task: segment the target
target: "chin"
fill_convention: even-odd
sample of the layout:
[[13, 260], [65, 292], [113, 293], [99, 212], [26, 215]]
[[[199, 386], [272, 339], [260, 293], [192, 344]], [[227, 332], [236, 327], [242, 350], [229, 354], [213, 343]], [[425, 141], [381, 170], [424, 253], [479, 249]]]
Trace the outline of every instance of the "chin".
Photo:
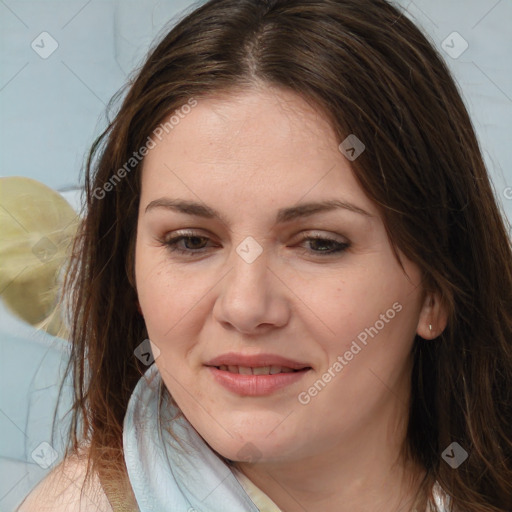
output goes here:
[[238, 435], [231, 437], [224, 431], [215, 433], [211, 432], [203, 437], [210, 447], [221, 456], [232, 461], [244, 462], [251, 463], [274, 462], [298, 458], [297, 447], [301, 445], [301, 441], [295, 436], [285, 437], [269, 436], [269, 433], [274, 427], [262, 431], [255, 429], [249, 429], [245, 431], [243, 435]]

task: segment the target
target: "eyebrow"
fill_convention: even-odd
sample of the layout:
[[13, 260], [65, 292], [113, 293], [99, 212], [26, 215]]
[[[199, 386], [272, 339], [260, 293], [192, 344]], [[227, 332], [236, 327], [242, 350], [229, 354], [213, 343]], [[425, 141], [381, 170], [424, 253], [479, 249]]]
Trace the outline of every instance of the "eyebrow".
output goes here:
[[[296, 219], [311, 216], [319, 213], [343, 209], [368, 217], [374, 216], [360, 207], [344, 201], [335, 199], [316, 202], [301, 203], [295, 206], [280, 209], [277, 213], [275, 223], [277, 224], [289, 222]], [[201, 203], [187, 200], [164, 198], [160, 198], [150, 202], [145, 209], [145, 213], [154, 209], [161, 208], [186, 214], [211, 219], [217, 219], [227, 225], [228, 223], [219, 212], [212, 208]]]

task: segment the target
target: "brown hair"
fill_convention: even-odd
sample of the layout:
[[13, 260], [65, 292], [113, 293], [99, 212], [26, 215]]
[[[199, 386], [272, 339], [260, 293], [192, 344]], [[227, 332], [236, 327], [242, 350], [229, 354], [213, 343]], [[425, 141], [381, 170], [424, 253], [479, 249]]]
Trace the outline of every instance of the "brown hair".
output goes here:
[[[363, 189], [380, 208], [392, 244], [423, 270], [426, 290], [437, 291], [449, 310], [448, 326], [436, 340], [428, 342], [416, 336], [413, 352], [412, 396], [406, 445], [409, 455], [426, 469], [428, 485], [437, 480], [452, 498], [454, 510], [496, 512], [512, 508], [512, 252], [503, 216], [498, 209], [468, 113], [444, 62], [425, 37], [408, 18], [384, 0], [210, 0], [185, 17], [154, 48], [132, 82], [117, 114], [94, 144], [87, 163], [85, 216], [75, 243], [75, 252], [67, 282], [73, 308], [71, 364], [76, 393], [69, 453], [76, 452], [83, 440], [90, 444], [89, 458], [94, 471], [123, 476], [122, 425], [130, 393], [146, 368], [134, 355], [134, 350], [146, 336], [144, 321], [137, 309], [137, 296], [133, 276], [134, 245], [140, 188], [140, 163], [111, 187], [104, 187], [144, 143], [160, 121], [191, 99], [228, 90], [266, 84], [291, 90], [324, 111], [340, 141], [353, 133], [367, 146], [365, 151], [353, 164], [353, 170]], [[458, 469], [453, 469], [440, 458], [443, 450], [456, 440], [470, 455]]]

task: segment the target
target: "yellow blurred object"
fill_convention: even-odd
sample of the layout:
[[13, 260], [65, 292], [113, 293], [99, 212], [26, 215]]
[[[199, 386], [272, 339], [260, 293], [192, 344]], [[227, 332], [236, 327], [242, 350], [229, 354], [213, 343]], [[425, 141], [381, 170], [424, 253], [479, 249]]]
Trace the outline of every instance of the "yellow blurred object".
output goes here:
[[0, 177], [0, 294], [8, 308], [19, 317], [30, 324], [44, 330], [50, 334], [66, 338], [67, 334], [59, 306], [62, 283], [62, 273], [67, 263], [72, 242], [78, 226], [78, 215], [71, 206], [58, 192], [35, 180], [24, 177]]

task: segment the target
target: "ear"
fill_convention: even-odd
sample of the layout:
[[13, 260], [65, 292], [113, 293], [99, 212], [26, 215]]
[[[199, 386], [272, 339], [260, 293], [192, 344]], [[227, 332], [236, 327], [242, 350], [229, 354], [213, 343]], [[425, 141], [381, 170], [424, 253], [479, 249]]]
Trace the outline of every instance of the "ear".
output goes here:
[[426, 293], [420, 313], [416, 333], [422, 338], [428, 340], [434, 339], [441, 335], [445, 328], [446, 328], [448, 316], [446, 307], [443, 303], [438, 293]]

